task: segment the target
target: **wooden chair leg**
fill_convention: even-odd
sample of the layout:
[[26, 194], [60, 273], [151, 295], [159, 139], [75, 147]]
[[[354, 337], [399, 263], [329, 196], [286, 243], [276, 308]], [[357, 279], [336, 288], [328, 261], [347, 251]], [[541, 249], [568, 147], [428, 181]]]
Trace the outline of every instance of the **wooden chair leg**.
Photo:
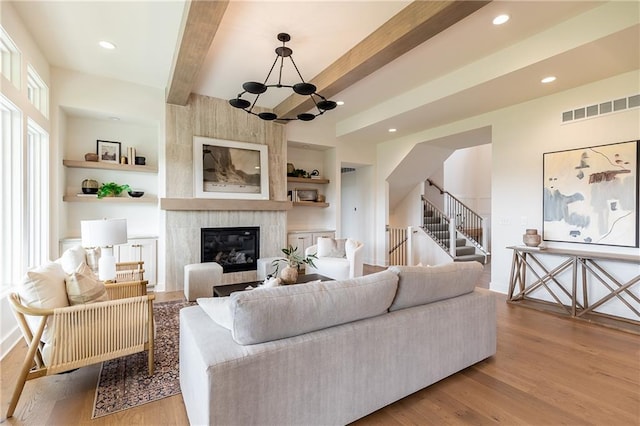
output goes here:
[[37, 339], [34, 338], [29, 347], [19, 375], [10, 402], [7, 412], [7, 418], [12, 417], [13, 415], [19, 399], [26, 383], [29, 372], [34, 362], [34, 358], [36, 351], [38, 348], [38, 341], [40, 333], [38, 333]]

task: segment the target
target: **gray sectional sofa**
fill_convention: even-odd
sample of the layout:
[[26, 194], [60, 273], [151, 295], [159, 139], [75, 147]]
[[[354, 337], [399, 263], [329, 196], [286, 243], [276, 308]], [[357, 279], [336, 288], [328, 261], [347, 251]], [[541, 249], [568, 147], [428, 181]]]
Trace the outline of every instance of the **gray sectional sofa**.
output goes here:
[[495, 297], [487, 290], [474, 287], [483, 267], [475, 262], [450, 264], [432, 267], [392, 267], [385, 271], [348, 280], [321, 282], [237, 292], [226, 298], [197, 299], [199, 304], [180, 311], [180, 384], [190, 423], [196, 425], [341, 425], [351, 422], [495, 354], [496, 348], [496, 322]]

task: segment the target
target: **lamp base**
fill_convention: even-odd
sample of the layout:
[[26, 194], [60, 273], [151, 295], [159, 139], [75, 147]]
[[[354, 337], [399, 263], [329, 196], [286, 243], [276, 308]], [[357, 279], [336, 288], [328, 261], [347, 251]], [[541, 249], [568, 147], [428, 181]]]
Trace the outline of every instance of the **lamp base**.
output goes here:
[[109, 247], [103, 247], [101, 250], [101, 256], [98, 263], [98, 278], [102, 281], [111, 281], [111, 282], [115, 281], [116, 275], [116, 261], [113, 255], [113, 246]]

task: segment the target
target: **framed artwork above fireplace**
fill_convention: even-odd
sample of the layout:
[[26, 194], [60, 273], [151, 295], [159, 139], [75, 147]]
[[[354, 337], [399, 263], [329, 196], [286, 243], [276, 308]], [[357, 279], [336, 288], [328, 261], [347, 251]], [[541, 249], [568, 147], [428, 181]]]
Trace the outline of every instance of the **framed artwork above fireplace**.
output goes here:
[[240, 142], [195, 136], [193, 140], [194, 166], [194, 194], [196, 198], [245, 199], [269, 200], [268, 149], [267, 145]]

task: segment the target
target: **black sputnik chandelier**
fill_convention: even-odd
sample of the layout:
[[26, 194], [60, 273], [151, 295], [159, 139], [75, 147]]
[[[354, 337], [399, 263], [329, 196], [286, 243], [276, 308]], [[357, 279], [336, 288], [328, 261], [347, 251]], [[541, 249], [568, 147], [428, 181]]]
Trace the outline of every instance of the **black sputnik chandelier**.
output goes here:
[[[245, 82], [241, 87], [245, 90], [238, 94], [236, 98], [229, 100], [229, 103], [236, 108], [242, 109], [248, 113], [255, 115], [264, 120], [270, 121], [275, 120], [290, 121], [295, 120], [310, 121], [321, 115], [326, 111], [334, 109], [337, 105], [335, 101], [328, 100], [323, 96], [316, 92], [317, 89], [315, 85], [305, 82], [292, 57], [293, 50], [284, 45], [292, 38], [286, 33], [279, 33], [276, 38], [282, 42], [282, 46], [275, 48], [276, 57], [263, 83], [253, 81]], [[276, 113], [266, 112], [254, 113], [253, 109], [261, 94], [274, 87], [277, 88], [290, 88], [297, 94], [304, 96], [309, 96], [315, 105], [318, 113], [303, 113], [299, 114], [295, 117], [278, 117]], [[291, 85], [282, 84], [282, 73], [285, 58], [289, 58], [302, 82]], [[280, 62], [278, 80], [277, 84], [266, 84], [278, 61]], [[252, 102], [241, 97], [247, 93], [257, 95]]]

